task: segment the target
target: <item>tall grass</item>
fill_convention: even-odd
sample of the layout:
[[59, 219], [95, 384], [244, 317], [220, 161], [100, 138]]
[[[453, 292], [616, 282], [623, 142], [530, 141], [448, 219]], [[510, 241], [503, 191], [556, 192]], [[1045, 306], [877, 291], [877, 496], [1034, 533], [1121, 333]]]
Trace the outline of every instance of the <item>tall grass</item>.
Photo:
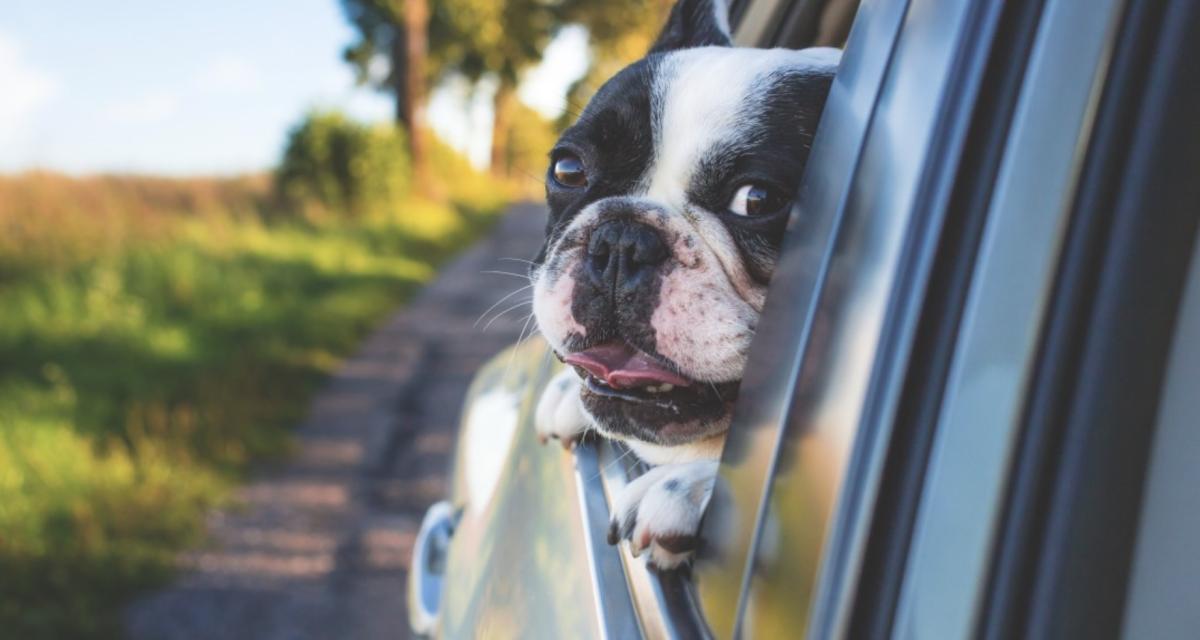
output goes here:
[[304, 415], [307, 396], [372, 326], [431, 276], [438, 263], [477, 234], [503, 202], [505, 190], [474, 175], [459, 181], [450, 205], [409, 200], [371, 217], [293, 216], [272, 209], [271, 182], [265, 178], [174, 180], [137, 177], [75, 178], [41, 173], [0, 178], [0, 636], [23, 638], [106, 637], [118, 635], [120, 610], [132, 595], [167, 579], [178, 551], [201, 540], [204, 510], [220, 502], [248, 463], [286, 452], [288, 427]]

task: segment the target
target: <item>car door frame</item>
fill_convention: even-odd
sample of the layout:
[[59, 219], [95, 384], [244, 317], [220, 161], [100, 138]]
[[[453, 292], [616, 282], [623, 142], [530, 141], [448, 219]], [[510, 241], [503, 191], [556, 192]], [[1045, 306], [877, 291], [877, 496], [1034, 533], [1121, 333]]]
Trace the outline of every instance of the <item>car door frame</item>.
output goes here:
[[[1177, 135], [1183, 121], [1174, 121], [1175, 138], [1152, 172], [1122, 163], [1133, 140], [1153, 139], [1152, 129], [1134, 139], [1128, 128], [1144, 105], [1141, 87], [1157, 86], [1160, 110], [1169, 81], [1161, 48], [1195, 41], [1195, 4], [1159, 2], [1076, 5], [1048, 0], [1044, 3], [1006, 3], [1007, 15], [1000, 16], [1001, 42], [1015, 48], [991, 74], [993, 114], [983, 111], [967, 172], [957, 180], [957, 235], [949, 224], [940, 251], [942, 304], [925, 303], [917, 358], [910, 364], [903, 398], [909, 408], [899, 412], [883, 473], [885, 489], [862, 511], [872, 520], [861, 567], [831, 566], [828, 572], [853, 585], [828, 601], [830, 626], [809, 630], [817, 638], [845, 632], [851, 637], [1061, 637], [1066, 630], [1100, 638], [1119, 630], [1125, 581], [1149, 429], [1129, 429], [1130, 419], [1141, 425], [1153, 415], [1179, 287], [1195, 235], [1195, 184], [1163, 182], [1167, 167], [1185, 160], [1198, 167], [1195, 137]], [[1005, 339], [995, 326], [1020, 321], [1027, 327], [1011, 352], [1024, 382], [1007, 392], [968, 403], [977, 416], [1003, 412], [1009, 418], [990, 430], [1004, 445], [986, 447], [963, 419], [945, 418], [969, 391], [962, 375], [973, 341]], [[1039, 245], [1038, 268], [1023, 273], [1027, 296], [1013, 306], [1018, 315], [980, 305], [1003, 290], [987, 286], [988, 274], [1013, 268], [1004, 258], [1032, 260], [1029, 244], [1001, 240], [1003, 226], [1013, 229], [1030, 213], [1052, 216], [1053, 237]], [[1120, 376], [1141, 371], [1134, 398], [1119, 411], [1108, 400], [1121, 393]], [[1036, 192], [1041, 209], [1004, 208], [1005, 193]], [[1164, 24], [1176, 27], [1169, 46], [1146, 34]], [[1048, 189], [1033, 191], [1039, 172], [1058, 172]], [[1150, 49], [1156, 51], [1153, 86], [1144, 76]], [[997, 153], [1012, 153], [1005, 174], [997, 164]], [[1121, 519], [1122, 527], [1097, 527], [1104, 517]], [[982, 505], [981, 515], [963, 513], [963, 504]], [[930, 601], [923, 614], [914, 604], [918, 593]], [[1149, 311], [1132, 300], [1153, 300]], [[1014, 90], [1029, 93], [1013, 105]], [[1174, 104], [1173, 117], [1189, 112]], [[935, 617], [941, 626], [921, 626]]]

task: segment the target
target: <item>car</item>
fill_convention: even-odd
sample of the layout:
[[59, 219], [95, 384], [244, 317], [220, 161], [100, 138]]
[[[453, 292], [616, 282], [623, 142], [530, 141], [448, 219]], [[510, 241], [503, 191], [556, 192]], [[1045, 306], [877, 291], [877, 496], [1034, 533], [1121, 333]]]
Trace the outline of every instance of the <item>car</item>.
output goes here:
[[589, 440], [567, 454], [536, 441], [531, 418], [541, 389], [560, 366], [537, 338], [515, 346], [479, 372], [464, 408], [449, 497], [429, 510], [416, 542], [408, 597], [414, 631], [436, 637], [636, 638], [642, 637], [1149, 638], [1195, 637], [1200, 597], [1200, 463], [1200, 262], [1196, 244], [1200, 202], [1200, 76], [1200, 4], [1191, 0], [871, 0], [861, 2], [755, 0], [731, 4], [737, 42], [760, 47], [839, 43], [853, 14], [844, 56], [820, 125], [758, 332], [701, 535], [703, 546], [689, 571], [654, 572], [626, 549], [605, 543], [610, 498], [643, 468], [620, 444]]

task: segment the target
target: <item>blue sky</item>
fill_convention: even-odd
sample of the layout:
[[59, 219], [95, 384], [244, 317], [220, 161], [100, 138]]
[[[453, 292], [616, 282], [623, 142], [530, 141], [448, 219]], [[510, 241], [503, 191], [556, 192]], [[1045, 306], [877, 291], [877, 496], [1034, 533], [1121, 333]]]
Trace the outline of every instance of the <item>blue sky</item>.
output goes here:
[[[0, 0], [0, 173], [39, 167], [70, 172], [124, 171], [177, 174], [235, 173], [271, 167], [280, 152], [287, 129], [310, 107], [338, 107], [369, 121], [389, 118], [393, 108], [387, 96], [354, 86], [352, 70], [340, 59], [342, 49], [354, 38], [336, 0], [233, 0], [204, 2], [196, 0], [93, 2], [85, 0]], [[430, 102], [430, 117], [439, 133], [478, 158], [485, 157], [490, 113], [486, 91], [469, 102], [464, 87], [453, 83], [439, 91]], [[563, 89], [586, 67], [585, 34], [572, 29], [553, 44], [560, 52], [528, 75], [521, 97], [550, 115], [560, 106]]]

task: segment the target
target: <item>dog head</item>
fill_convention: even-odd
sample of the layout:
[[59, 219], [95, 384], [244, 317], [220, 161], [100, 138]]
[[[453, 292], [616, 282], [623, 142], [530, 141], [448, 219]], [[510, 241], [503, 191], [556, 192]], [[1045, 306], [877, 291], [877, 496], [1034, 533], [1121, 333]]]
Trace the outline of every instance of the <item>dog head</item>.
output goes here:
[[839, 57], [836, 49], [768, 50], [732, 47], [723, 0], [680, 0], [650, 53], [606, 82], [552, 150], [546, 182], [550, 214], [546, 241], [531, 270], [537, 324], [558, 356], [577, 369], [583, 379], [583, 405], [599, 429], [612, 437], [671, 447], [712, 440], [726, 429], [794, 196]]

